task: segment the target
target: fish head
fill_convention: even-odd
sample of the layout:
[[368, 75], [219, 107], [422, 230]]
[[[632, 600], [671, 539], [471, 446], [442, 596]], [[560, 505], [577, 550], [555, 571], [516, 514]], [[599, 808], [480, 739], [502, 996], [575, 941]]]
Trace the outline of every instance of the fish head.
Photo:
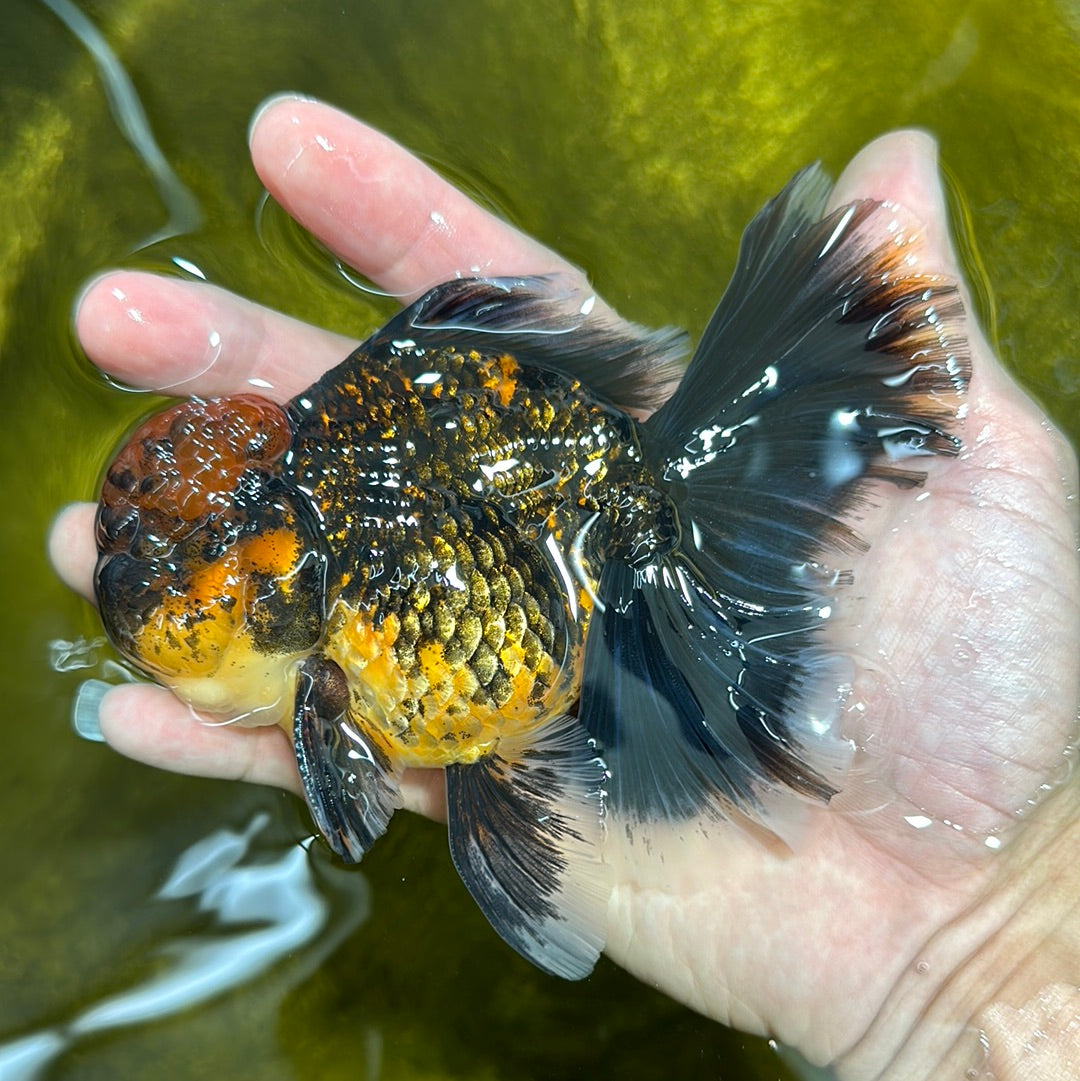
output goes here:
[[288, 414], [274, 402], [252, 395], [184, 401], [148, 419], [132, 434], [107, 471], [96, 521], [98, 560], [94, 578], [96, 595], [107, 633], [121, 655], [152, 679], [172, 689], [196, 708], [254, 724], [283, 722], [290, 718], [298, 664], [316, 647], [324, 631], [326, 563], [316, 512], [304, 493], [281, 476], [293, 437]]

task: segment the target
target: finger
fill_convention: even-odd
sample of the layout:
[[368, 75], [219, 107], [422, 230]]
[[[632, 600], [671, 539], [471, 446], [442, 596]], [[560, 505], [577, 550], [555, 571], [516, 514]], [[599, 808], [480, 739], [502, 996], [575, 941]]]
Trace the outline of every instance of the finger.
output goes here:
[[[561, 258], [478, 206], [393, 141], [338, 111], [316, 103], [286, 97], [269, 103], [252, 122], [252, 153], [261, 177], [285, 207], [358, 269], [388, 291], [409, 299], [428, 286], [459, 274], [577, 272]], [[285, 317], [209, 285], [124, 271], [109, 273], [91, 283], [78, 303], [75, 328], [88, 355], [102, 370], [133, 386], [182, 395], [235, 393], [252, 386], [281, 401], [293, 396], [348, 353], [356, 342]]]
[[[919, 221], [925, 244], [922, 260], [928, 270], [944, 273], [956, 280], [967, 311], [968, 344], [974, 375], [970, 390], [970, 414], [991, 420], [1001, 432], [994, 441], [980, 439], [981, 454], [975, 459], [966, 458], [969, 464], [988, 465], [983, 456], [1010, 444], [1015, 439], [1041, 441], [1047, 425], [1040, 409], [1031, 401], [1002, 366], [976, 321], [970, 289], [952, 243], [947, 206], [939, 172], [936, 140], [919, 130], [902, 130], [879, 137], [858, 153], [841, 175], [829, 199], [830, 208], [864, 197], [898, 203]], [[1051, 439], [1060, 444], [1058, 433], [1051, 433]]]
[[241, 730], [238, 726], [209, 724], [164, 688], [148, 684], [131, 684], [116, 687], [106, 693], [99, 706], [99, 719], [102, 735], [113, 748], [128, 757], [156, 767], [190, 775], [254, 782], [284, 788], [299, 794], [302, 789], [292, 749], [283, 731], [275, 725]]
[[[1028, 414], [1026, 428], [1035, 420], [1035, 412], [999, 363], [977, 323], [971, 301], [971, 293], [960, 266], [950, 235], [948, 213], [939, 171], [936, 141], [924, 131], [906, 130], [887, 134], [875, 140], [857, 154], [841, 175], [830, 197], [830, 208], [858, 199], [869, 198], [898, 204], [917, 221], [924, 241], [918, 257], [925, 271], [945, 274], [955, 280], [966, 308], [965, 332], [974, 376], [969, 392], [969, 413], [980, 413], [989, 406], [996, 411], [1002, 407]], [[1005, 426], [1014, 429], [1019, 420]]]
[[554, 253], [480, 207], [395, 142], [344, 113], [320, 103], [290, 96], [273, 98], [262, 107], [251, 124], [250, 143], [253, 162], [262, 182], [285, 209], [351, 265], [389, 292], [408, 300], [435, 284], [456, 276], [572, 272], [576, 270]]
[[89, 600], [93, 601], [93, 573], [97, 557], [94, 539], [94, 520], [96, 505], [88, 503], [79, 503], [66, 506], [56, 517], [49, 532], [48, 541], [48, 554], [57, 573], [66, 585]]
[[928, 134], [918, 130], [902, 130], [879, 137], [860, 151], [843, 171], [830, 197], [830, 209], [858, 199], [867, 198], [899, 204], [919, 222], [927, 251], [933, 255], [935, 262], [934, 270], [959, 278], [960, 272], [949, 235], [947, 211], [938, 168], [937, 142]]
[[134, 272], [120, 271], [105, 274], [88, 285], [76, 309], [76, 331], [90, 359], [109, 374], [130, 385], [182, 396], [223, 394], [254, 390], [283, 402], [309, 385], [329, 367], [343, 359], [357, 343], [272, 311], [213, 286]]
[[[207, 721], [163, 688], [148, 683], [118, 686], [105, 693], [98, 708], [101, 734], [113, 749], [131, 759], [159, 768], [188, 775], [250, 782], [281, 788], [300, 796], [304, 793], [290, 740], [278, 725], [247, 728]], [[444, 773], [440, 770], [407, 770], [402, 778], [401, 793], [404, 808], [440, 821], [446, 821]]]

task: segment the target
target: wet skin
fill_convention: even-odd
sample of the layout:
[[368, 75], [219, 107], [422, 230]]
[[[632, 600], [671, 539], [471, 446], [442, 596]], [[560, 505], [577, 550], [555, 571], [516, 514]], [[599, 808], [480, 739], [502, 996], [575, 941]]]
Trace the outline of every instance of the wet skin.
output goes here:
[[[837, 647], [855, 657], [859, 674], [848, 720], [860, 754], [844, 791], [810, 818], [791, 852], [732, 823], [666, 846], [663, 831], [622, 848], [615, 829], [608, 857], [617, 883], [608, 914], [607, 951], [616, 961], [712, 1017], [782, 1038], [818, 1061], [837, 1060], [842, 1076], [940, 1076], [945, 1063], [962, 1071], [978, 1053], [978, 1028], [988, 1031], [992, 1053], [1005, 1055], [1001, 1010], [1029, 1006], [1047, 986], [1077, 983], [1076, 780], [1061, 778], [1077, 712], [1078, 602], [1074, 462], [1070, 449], [998, 366], [986, 343], [976, 336], [964, 453], [956, 460], [931, 463], [932, 496], [923, 502], [883, 499], [860, 528], [872, 547], [853, 567], [861, 589], [835, 630]], [[265, 183], [286, 209], [387, 290], [412, 295], [460, 270], [515, 274], [567, 269], [560, 259], [486, 215], [378, 134], [314, 103], [285, 102], [262, 114], [252, 132], [253, 159]], [[121, 380], [188, 393], [239, 393], [257, 375], [287, 399], [342, 356], [352, 344], [210, 289], [120, 272], [94, 284], [77, 314], [79, 334], [92, 359]], [[102, 702], [102, 731], [118, 750], [165, 768], [299, 788], [292, 749], [278, 729], [206, 729], [161, 688], [125, 686]], [[954, 269], [930, 142], [904, 132], [878, 141], [857, 157], [839, 181], [833, 204], [864, 196], [899, 201], [921, 219], [946, 271]], [[94, 558], [89, 507], [76, 507], [59, 519], [50, 545], [59, 571], [86, 594]], [[410, 808], [438, 816], [443, 803], [436, 770], [405, 776], [402, 795]], [[209, 330], [220, 333], [222, 348], [207, 368]], [[447, 228], [432, 227], [431, 208], [438, 208]]]

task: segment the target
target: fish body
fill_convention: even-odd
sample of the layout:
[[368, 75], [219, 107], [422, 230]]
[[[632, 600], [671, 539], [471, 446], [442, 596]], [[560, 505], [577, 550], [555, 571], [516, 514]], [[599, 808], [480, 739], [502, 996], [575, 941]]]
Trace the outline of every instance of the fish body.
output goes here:
[[661, 406], [681, 340], [605, 318], [590, 297], [556, 278], [457, 280], [433, 289], [284, 407], [252, 395], [180, 403], [142, 425], [107, 472], [98, 519], [97, 594], [109, 636], [128, 659], [197, 707], [253, 723], [280, 723], [291, 735], [309, 806], [322, 834], [344, 859], [359, 860], [400, 804], [399, 781], [404, 768], [446, 768], [451, 857], [476, 900], [505, 940], [547, 971], [573, 978], [588, 973], [602, 947], [610, 883], [602, 846], [606, 813], [637, 827], [739, 811], [762, 818], [770, 793], [826, 801], [841, 783], [848, 749], [821, 703], [839, 677], [822, 630], [849, 582], [842, 561], [862, 545], [847, 514], [875, 483], [911, 488], [924, 479], [908, 459], [954, 453], [968, 374], [962, 310], [953, 282], [918, 264], [919, 233], [897, 207], [864, 201], [825, 215], [826, 180], [816, 168], [802, 172], [748, 227], [735, 276], [676, 392]]
[[392, 346], [383, 362], [364, 359], [363, 385], [333, 380], [312, 388], [291, 405], [295, 452], [288, 469], [294, 483], [312, 493], [330, 553], [331, 612], [327, 653], [364, 697], [362, 707], [385, 750], [410, 767], [472, 762], [491, 752], [507, 729], [525, 731], [553, 713], [570, 711], [579, 696], [582, 647], [602, 552], [589, 527], [607, 525], [604, 503], [611, 473], [634, 467], [633, 425], [625, 415], [593, 397], [572, 377], [519, 364], [512, 355]]

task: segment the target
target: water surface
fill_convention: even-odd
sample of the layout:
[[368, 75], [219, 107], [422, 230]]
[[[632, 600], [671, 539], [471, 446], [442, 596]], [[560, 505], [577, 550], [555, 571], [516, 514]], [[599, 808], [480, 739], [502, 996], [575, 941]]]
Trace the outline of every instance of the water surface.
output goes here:
[[[153, 403], [107, 386], [80, 357], [69, 335], [69, 309], [85, 277], [117, 263], [179, 273], [192, 263], [212, 281], [358, 337], [382, 321], [394, 305], [358, 294], [262, 195], [246, 157], [245, 130], [253, 107], [270, 92], [291, 88], [326, 98], [390, 132], [480, 199], [584, 266], [599, 290], [632, 319], [700, 331], [731, 269], [742, 225], [797, 167], [819, 157], [835, 172], [868, 140], [894, 126], [918, 124], [936, 133], [965, 221], [971, 257], [993, 288], [982, 303], [1006, 361], [1075, 440], [1080, 433], [1080, 19], [1067, 2], [869, 5], [810, 0], [759, 3], [623, 0], [526, 5], [496, 0], [191, 4], [170, 0], [98, 0], [82, 7], [130, 77], [166, 160], [201, 209], [201, 226], [135, 252], [170, 221], [157, 180], [116, 121], [96, 62], [56, 15], [35, 0], [10, 0], [0, 43], [0, 466], [7, 503], [0, 543], [7, 601], [0, 622], [0, 683], [6, 708], [0, 815], [0, 1041], [35, 1038], [50, 1078], [581, 1078], [678, 1076], [775, 1079], [783, 1071], [769, 1047], [693, 1016], [603, 962], [591, 980], [570, 987], [537, 973], [496, 940], [451, 870], [439, 826], [401, 817], [351, 880], [317, 853], [292, 870], [297, 897], [310, 885], [327, 905], [322, 921], [254, 909], [232, 924], [205, 899], [225, 879], [271, 873], [310, 829], [294, 799], [268, 791], [157, 774], [74, 736], [67, 717], [82, 672], [59, 676], [49, 667], [48, 641], [99, 633], [93, 613], [54, 582], [43, 557], [47, 523], [61, 503], [94, 495], [100, 468], [125, 428]], [[241, 944], [275, 942], [256, 978], [146, 1022], [139, 1010], [199, 948]], [[189, 893], [163, 892], [187, 854], [216, 837], [234, 854]], [[101, 1024], [103, 1003], [140, 1023]]]

